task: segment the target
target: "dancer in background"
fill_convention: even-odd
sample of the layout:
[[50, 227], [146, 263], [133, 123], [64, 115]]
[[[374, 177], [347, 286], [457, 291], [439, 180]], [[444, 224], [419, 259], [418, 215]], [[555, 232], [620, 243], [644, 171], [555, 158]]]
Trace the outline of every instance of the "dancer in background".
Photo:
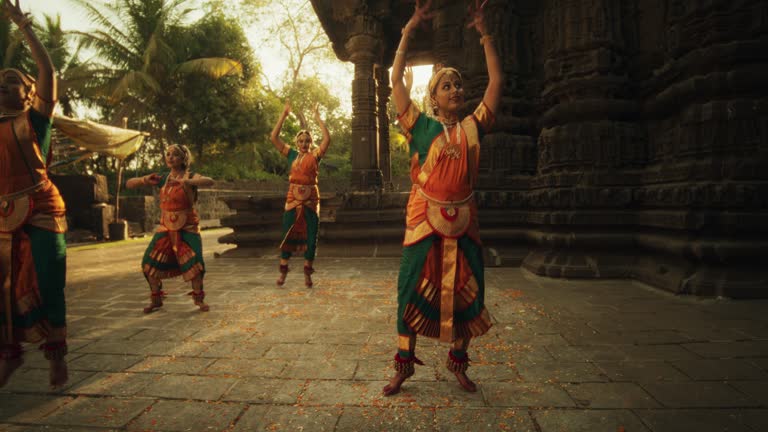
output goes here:
[[403, 79], [406, 52], [413, 33], [420, 23], [431, 18], [429, 0], [422, 6], [417, 2], [414, 14], [403, 29], [392, 70], [393, 100], [400, 115], [399, 121], [402, 128], [410, 133], [411, 177], [413, 184], [407, 208], [405, 239], [398, 280], [397, 330], [399, 335], [398, 351], [395, 357], [395, 374], [383, 391], [386, 396], [397, 393], [405, 380], [414, 374], [414, 364], [422, 364], [415, 355], [416, 335], [431, 337], [452, 344], [447, 356], [447, 367], [456, 377], [462, 388], [470, 392], [476, 391], [476, 385], [466, 375], [469, 359], [467, 351], [471, 338], [483, 335], [491, 326], [490, 318], [484, 304], [484, 271], [477, 213], [473, 192], [478, 173], [480, 137], [492, 127], [502, 92], [502, 70], [492, 37], [486, 30], [482, 5], [476, 2], [470, 26], [478, 31], [487, 62], [489, 81], [482, 101], [472, 115], [459, 119], [459, 111], [465, 103], [461, 74], [454, 68], [436, 66], [428, 86], [429, 114], [422, 113], [412, 101]]
[[146, 314], [162, 307], [164, 295], [161, 280], [181, 275], [185, 281], [191, 282], [193, 291], [189, 293], [201, 311], [209, 311], [209, 306], [204, 302], [205, 294], [203, 283], [205, 269], [198, 216], [194, 206], [197, 200], [197, 187], [210, 187], [215, 183], [212, 179], [190, 171], [191, 153], [185, 145], [170, 145], [165, 153], [165, 163], [171, 171], [163, 176], [155, 173], [142, 177], [129, 179], [125, 186], [130, 189], [145, 186], [159, 186], [160, 193], [161, 220], [157, 230], [144, 255], [142, 262], [142, 270], [151, 288], [151, 303], [143, 309]]
[[302, 252], [305, 260], [304, 266], [305, 284], [308, 288], [314, 286], [311, 276], [314, 271], [313, 262], [315, 258], [319, 224], [319, 210], [320, 206], [318, 182], [319, 163], [329, 147], [331, 139], [328, 130], [320, 117], [317, 105], [314, 110], [314, 118], [324, 134], [320, 146], [314, 146], [311, 134], [306, 130], [299, 131], [295, 138], [295, 149], [281, 140], [279, 136], [285, 120], [292, 110], [288, 100], [280, 117], [271, 134], [271, 140], [275, 147], [283, 156], [287, 157], [290, 168], [289, 185], [282, 222], [283, 238], [280, 247], [281, 251], [279, 269], [280, 275], [276, 283], [281, 287], [285, 282], [289, 270], [288, 263], [293, 253]]

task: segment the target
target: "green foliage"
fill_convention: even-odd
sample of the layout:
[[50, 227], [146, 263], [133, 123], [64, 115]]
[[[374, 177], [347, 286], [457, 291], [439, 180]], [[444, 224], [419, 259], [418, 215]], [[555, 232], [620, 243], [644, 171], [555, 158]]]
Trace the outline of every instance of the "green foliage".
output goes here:
[[390, 152], [391, 174], [394, 177], [408, 176], [410, 172], [410, 158], [407, 138], [402, 134], [400, 128], [390, 124], [389, 130], [390, 138]]
[[[220, 151], [220, 152], [207, 156], [205, 162], [200, 164], [196, 164], [193, 169], [217, 180], [235, 180], [239, 179], [262, 180], [273, 180], [283, 178], [281, 175], [267, 172], [263, 169], [263, 163], [261, 154], [257, 152], [254, 146], [242, 146], [231, 152]], [[285, 159], [278, 155], [281, 159], [285, 164]]]
[[[73, 102], [90, 107], [100, 115], [102, 123], [122, 125], [122, 117], [128, 117], [128, 127], [151, 133], [141, 150], [124, 161], [130, 177], [164, 169], [162, 154], [165, 147], [172, 143], [188, 144], [197, 158], [194, 169], [219, 180], [286, 178], [289, 169], [285, 158], [276, 151], [269, 140], [269, 133], [282, 110], [285, 99], [290, 98], [295, 112], [302, 114], [316, 142], [320, 140], [321, 132], [313, 120], [313, 109], [316, 103], [331, 134], [331, 145], [320, 167], [320, 176], [349, 178], [351, 170], [351, 115], [342, 111], [334, 90], [314, 76], [306, 77], [307, 61], [333, 55], [328, 42], [307, 0], [209, 0], [204, 3], [206, 14], [194, 23], [188, 19], [192, 0], [72, 0], [88, 13], [95, 30], [89, 33], [75, 32], [81, 45], [72, 53], [59, 19], [47, 18], [38, 33], [48, 49], [60, 74], [61, 101], [68, 113]], [[264, 84], [264, 75], [241, 25], [254, 22], [264, 24], [265, 35], [290, 53], [290, 62], [282, 88], [275, 90]], [[15, 32], [4, 19], [0, 24], [0, 46], [3, 63], [27, 69], [32, 61]], [[116, 166], [113, 158], [97, 155], [79, 164], [81, 168], [62, 167], [60, 171], [75, 170], [86, 172], [113, 174]], [[284, 125], [281, 136], [284, 141], [292, 144], [296, 133], [302, 128], [300, 117], [291, 116]], [[81, 49], [96, 55], [84, 64], [78, 61]], [[259, 12], [250, 17], [243, 16], [244, 11]]]
[[200, 21], [187, 28], [177, 28], [169, 33], [170, 44], [185, 58], [230, 58], [242, 65], [242, 74], [237, 76], [227, 76], [217, 79], [199, 74], [183, 75], [169, 84], [166, 90], [168, 97], [161, 98], [158, 103], [166, 121], [168, 139], [173, 142], [181, 142], [190, 145], [201, 159], [207, 157], [206, 146], [214, 142], [225, 143], [229, 150], [252, 142], [266, 135], [271, 130], [267, 118], [268, 107], [263, 101], [264, 96], [253, 79], [261, 67], [255, 60], [242, 28], [234, 21], [225, 16], [221, 10], [214, 9]]
[[11, 21], [3, 18], [0, 22], [0, 63], [3, 68], [15, 68], [27, 72], [33, 71], [34, 63], [32, 60], [21, 33]]
[[74, 0], [87, 11], [91, 19], [99, 28], [88, 33], [78, 32], [85, 47], [95, 50], [100, 62], [90, 66], [92, 79], [84, 83], [80, 91], [103, 109], [103, 113], [112, 116], [111, 120], [118, 122], [123, 116], [133, 120], [140, 117], [145, 121], [145, 129], [159, 136], [161, 140], [167, 140], [170, 123], [168, 113], [164, 111], [161, 102], [167, 95], [166, 90], [179, 79], [191, 73], [204, 72], [208, 75], [218, 77], [225, 71], [240, 73], [240, 66], [234, 68], [232, 59], [216, 57], [191, 58], [183, 45], [172, 46], [174, 41], [185, 42], [183, 38], [174, 37], [174, 32], [185, 32], [184, 20], [193, 9], [184, 7], [188, 0], [116, 0], [108, 4], [85, 0]]

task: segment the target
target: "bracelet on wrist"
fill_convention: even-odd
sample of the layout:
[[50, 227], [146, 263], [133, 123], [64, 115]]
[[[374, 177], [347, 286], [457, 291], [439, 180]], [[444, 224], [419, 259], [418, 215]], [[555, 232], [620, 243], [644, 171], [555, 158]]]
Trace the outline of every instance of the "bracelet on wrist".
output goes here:
[[483, 45], [487, 42], [492, 42], [494, 41], [494, 37], [493, 36], [488, 34], [485, 34], [481, 36], [480, 40], [480, 44]]

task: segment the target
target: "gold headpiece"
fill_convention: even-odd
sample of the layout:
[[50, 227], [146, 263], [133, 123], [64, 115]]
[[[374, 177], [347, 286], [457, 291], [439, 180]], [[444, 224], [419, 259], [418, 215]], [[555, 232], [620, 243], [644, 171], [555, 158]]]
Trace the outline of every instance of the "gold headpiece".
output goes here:
[[294, 141], [297, 142], [299, 137], [302, 135], [306, 134], [309, 138], [311, 144], [313, 141], [313, 139], [311, 133], [308, 131], [310, 130], [302, 129], [296, 135]]
[[452, 73], [456, 75], [461, 81], [462, 77], [460, 73], [457, 69], [450, 67], [445, 67], [442, 63], [438, 63], [433, 66], [433, 74], [428, 84], [428, 89], [430, 95], [434, 93], [439, 82], [441, 78], [447, 74]]
[[192, 161], [192, 156], [190, 151], [187, 146], [178, 144], [173, 144], [168, 147], [168, 150], [174, 149], [178, 149], [181, 153], [183, 158], [183, 165], [185, 169], [189, 167]]

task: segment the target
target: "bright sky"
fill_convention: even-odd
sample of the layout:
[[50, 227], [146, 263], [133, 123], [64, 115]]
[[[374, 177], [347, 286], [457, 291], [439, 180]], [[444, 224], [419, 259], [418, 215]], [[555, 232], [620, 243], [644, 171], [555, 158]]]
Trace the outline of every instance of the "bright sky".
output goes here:
[[[86, 31], [91, 28], [87, 15], [80, 6], [70, 0], [19, 0], [23, 11], [31, 11], [38, 22], [42, 21], [43, 14], [53, 15], [60, 14], [63, 30], [75, 30]], [[340, 99], [342, 111], [351, 112], [351, 84], [354, 68], [352, 64], [339, 61], [327, 62], [320, 64], [308, 64], [304, 71], [305, 75], [317, 70], [319, 78], [331, 88], [333, 93]], [[274, 87], [278, 87], [287, 73], [288, 67], [288, 56], [274, 46], [264, 46], [262, 41], [264, 37], [262, 28], [255, 25], [250, 27], [245, 27], [246, 34], [255, 52], [270, 83]], [[429, 78], [431, 71], [431, 67], [427, 66], [414, 67], [414, 98], [419, 94], [423, 95], [423, 89]], [[195, 7], [200, 5], [200, 0], [189, 0], [188, 6]], [[202, 11], [196, 16], [192, 13], [192, 18], [197, 19], [202, 15]]]

